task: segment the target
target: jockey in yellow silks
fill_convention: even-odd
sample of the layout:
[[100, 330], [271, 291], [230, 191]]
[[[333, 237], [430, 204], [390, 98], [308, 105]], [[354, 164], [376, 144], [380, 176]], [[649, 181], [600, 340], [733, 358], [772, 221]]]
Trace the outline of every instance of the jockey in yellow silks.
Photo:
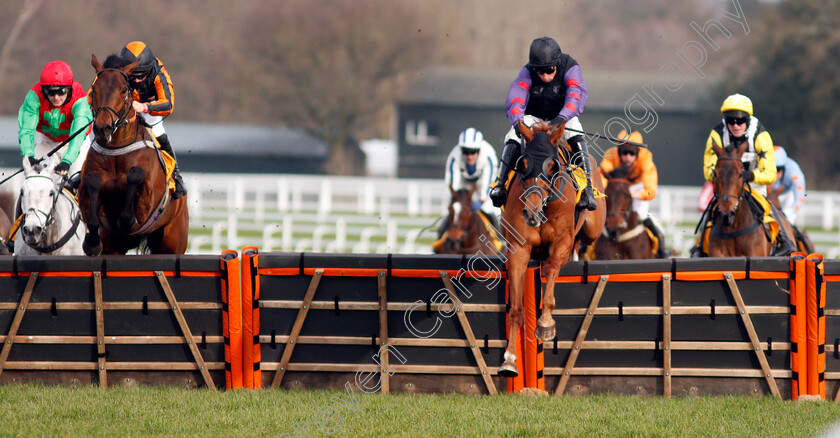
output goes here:
[[[763, 200], [767, 192], [766, 186], [775, 182], [777, 172], [775, 162], [773, 142], [769, 134], [759, 120], [753, 114], [753, 103], [748, 97], [741, 94], [732, 94], [725, 99], [720, 109], [722, 117], [721, 121], [712, 129], [706, 142], [703, 171], [705, 179], [710, 182], [714, 182], [714, 172], [718, 158], [713, 149], [713, 143], [725, 149], [740, 147], [746, 141], [748, 145], [742, 157], [745, 170], [744, 180], [748, 182], [754, 193], [759, 193], [754, 196]], [[697, 244], [691, 251], [691, 257], [698, 257], [703, 255], [704, 233], [705, 225], [709, 219], [708, 210], [703, 215], [699, 226], [701, 230]], [[778, 218], [774, 210], [774, 217]]]

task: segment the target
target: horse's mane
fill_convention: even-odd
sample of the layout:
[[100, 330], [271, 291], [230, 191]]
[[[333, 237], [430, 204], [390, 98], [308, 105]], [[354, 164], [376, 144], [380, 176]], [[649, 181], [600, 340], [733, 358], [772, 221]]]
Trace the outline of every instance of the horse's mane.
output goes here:
[[130, 64], [129, 62], [117, 54], [110, 54], [106, 59], [103, 64], [103, 68], [120, 68]]
[[629, 169], [622, 166], [620, 167], [614, 168], [607, 176], [611, 179], [626, 179]]

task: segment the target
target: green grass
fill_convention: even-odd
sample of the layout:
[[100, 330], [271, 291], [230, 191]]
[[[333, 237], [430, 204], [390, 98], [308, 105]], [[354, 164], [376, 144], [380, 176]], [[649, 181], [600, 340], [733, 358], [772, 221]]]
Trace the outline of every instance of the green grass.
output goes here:
[[570, 436], [593, 437], [635, 436], [656, 437], [684, 436], [737, 437], [816, 436], [840, 420], [840, 405], [829, 403], [780, 401], [770, 397], [745, 396], [731, 397], [671, 398], [606, 395], [532, 398], [508, 395], [492, 396], [379, 394], [367, 395], [355, 392], [355, 400], [344, 391], [279, 391], [275, 390], [219, 392], [168, 387], [119, 387], [104, 389], [89, 386], [59, 387], [28, 384], [0, 386], [0, 406], [3, 412], [0, 429], [1, 436], [152, 436], [263, 437], [296, 436], [296, 429], [307, 429], [309, 436], [325, 436], [331, 427], [334, 437], [409, 437]]

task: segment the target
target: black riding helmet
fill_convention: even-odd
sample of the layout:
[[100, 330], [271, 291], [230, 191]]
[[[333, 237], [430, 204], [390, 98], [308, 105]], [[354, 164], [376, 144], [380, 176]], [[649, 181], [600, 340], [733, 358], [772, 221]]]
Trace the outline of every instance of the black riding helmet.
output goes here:
[[557, 42], [551, 37], [544, 36], [536, 39], [532, 42], [530, 48], [528, 68], [532, 70], [538, 68], [556, 66], [558, 65], [562, 54], [561, 50]]
[[148, 74], [152, 70], [155, 58], [150, 48], [147, 47], [146, 44], [140, 41], [135, 41], [127, 44], [121, 51], [120, 56], [129, 63], [139, 61], [137, 66], [132, 73], [134, 75], [143, 75]]

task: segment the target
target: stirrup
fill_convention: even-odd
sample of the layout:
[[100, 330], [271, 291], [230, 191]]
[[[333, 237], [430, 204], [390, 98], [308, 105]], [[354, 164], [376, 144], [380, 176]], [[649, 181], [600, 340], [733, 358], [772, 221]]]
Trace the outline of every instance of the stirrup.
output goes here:
[[581, 208], [584, 208], [590, 211], [597, 210], [597, 203], [595, 200], [592, 186], [587, 186], [584, 191], [578, 204]]
[[172, 177], [175, 183], [175, 190], [171, 196], [172, 200], [178, 199], [185, 195], [186, 195], [187, 191], [182, 178], [180, 174]]
[[703, 253], [701, 248], [699, 246], [695, 246], [691, 248], [690, 253], [690, 258], [699, 258], [703, 257]]

